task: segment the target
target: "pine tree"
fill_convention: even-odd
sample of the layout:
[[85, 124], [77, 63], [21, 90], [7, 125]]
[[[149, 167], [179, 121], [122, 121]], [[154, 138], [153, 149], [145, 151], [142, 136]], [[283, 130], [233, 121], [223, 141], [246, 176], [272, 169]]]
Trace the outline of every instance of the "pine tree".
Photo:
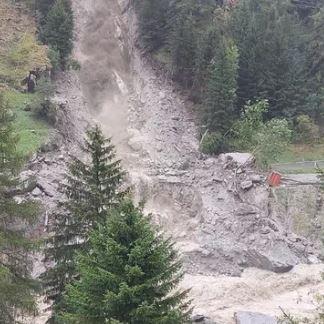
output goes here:
[[38, 210], [36, 205], [29, 201], [17, 203], [13, 197], [19, 183], [16, 176], [19, 164], [19, 159], [15, 149], [19, 138], [15, 135], [12, 122], [14, 117], [11, 113], [8, 105], [3, 95], [0, 92], [0, 239], [0, 323], [16, 323], [16, 316], [26, 313], [32, 313], [36, 307], [33, 295], [37, 287], [36, 282], [30, 277], [30, 260], [28, 256], [30, 252], [34, 250], [35, 246], [31, 240], [27, 237], [26, 230], [26, 226], [31, 225], [36, 218]]
[[242, 0], [235, 9], [233, 21], [233, 34], [240, 53], [239, 60], [238, 95], [238, 105], [241, 109], [247, 101], [262, 98], [268, 98], [270, 105], [268, 118], [279, 117], [293, 117], [304, 110], [307, 87], [306, 56], [306, 41], [304, 35], [304, 27], [293, 10], [289, 1]]
[[54, 321], [56, 312], [61, 308], [61, 302], [62, 292], [66, 284], [70, 282], [78, 274], [75, 272], [74, 259], [76, 251], [87, 249], [88, 236], [90, 230], [99, 224], [105, 222], [106, 211], [116, 205], [120, 200], [124, 196], [125, 192], [119, 190], [122, 178], [124, 174], [121, 170], [120, 161], [115, 159], [115, 151], [110, 139], [106, 139], [98, 126], [97, 126], [87, 132], [87, 136], [82, 150], [88, 161], [84, 162], [76, 158], [72, 159], [63, 189], [67, 199], [62, 204], [59, 211], [55, 215], [56, 220], [53, 229], [53, 235], [48, 240], [46, 250], [46, 261], [54, 262], [56, 264], [44, 274], [44, 282], [48, 299], [54, 301]]
[[187, 323], [190, 312], [187, 297], [187, 291], [177, 291], [177, 286], [182, 277], [181, 264], [171, 241], [165, 239], [153, 229], [148, 218], [144, 216], [140, 210], [134, 207], [131, 201], [125, 200], [117, 208], [109, 212], [105, 223], [92, 232], [90, 239], [91, 251], [79, 253], [77, 260], [77, 267], [80, 274], [79, 280], [69, 285], [64, 299], [67, 307], [66, 311], [61, 314], [64, 323], [99, 323], [170, 324]]
[[55, 0], [35, 0], [35, 7], [38, 11], [39, 15], [39, 21], [41, 25], [44, 25], [46, 22], [46, 18], [50, 10], [54, 4], [55, 2]]
[[212, 65], [212, 69], [207, 92], [206, 103], [206, 111], [204, 117], [207, 129], [210, 131], [217, 132], [223, 134], [229, 130], [235, 118], [235, 107], [237, 80], [237, 68], [238, 52], [236, 46], [232, 43], [224, 40], [219, 49], [214, 59], [214, 63]]
[[196, 45], [195, 18], [194, 12], [197, 8], [197, 4], [192, 1], [188, 1], [182, 2], [180, 0], [178, 4], [173, 6], [174, 16], [171, 20], [172, 22], [172, 29], [168, 40], [168, 44], [171, 55], [172, 74], [175, 80], [181, 83], [186, 89], [192, 85], [193, 77], [193, 72], [195, 68]]
[[167, 19], [168, 5], [168, 1], [152, 0], [144, 0], [136, 3], [139, 17], [139, 31], [140, 31], [143, 44], [146, 50], [150, 51], [154, 51], [158, 49], [164, 45], [167, 37], [168, 32]]
[[64, 66], [73, 48], [73, 25], [74, 27], [72, 10], [70, 0], [56, 0], [55, 4], [51, 8], [46, 17], [46, 22], [42, 30], [40, 36], [42, 41], [47, 44], [52, 48], [58, 51], [60, 55], [62, 65]]

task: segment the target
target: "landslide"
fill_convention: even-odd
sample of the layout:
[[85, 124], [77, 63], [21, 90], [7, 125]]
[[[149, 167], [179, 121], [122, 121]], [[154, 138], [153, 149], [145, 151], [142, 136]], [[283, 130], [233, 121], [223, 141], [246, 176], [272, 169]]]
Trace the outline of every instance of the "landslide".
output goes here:
[[[249, 155], [223, 155], [219, 157], [208, 157], [200, 153], [197, 132], [196, 117], [189, 102], [176, 91], [171, 81], [153, 67], [137, 46], [138, 42], [136, 15], [127, 1], [107, 0], [73, 0], [73, 6], [76, 22], [75, 58], [81, 63], [81, 71], [62, 75], [55, 99], [62, 107], [62, 131], [67, 133], [72, 148], [81, 137], [82, 131], [93, 119], [101, 124], [107, 136], [111, 136], [126, 170], [137, 201], [144, 201], [147, 213], [152, 213], [154, 221], [173, 237], [183, 255], [186, 273], [183, 283], [183, 287], [192, 287], [191, 294], [196, 308], [195, 313], [202, 313], [221, 323], [233, 323], [233, 313], [239, 310], [261, 311], [276, 315], [281, 314], [278, 306], [301, 315], [308, 315], [315, 310], [315, 296], [323, 288], [320, 284], [320, 272], [324, 270], [323, 264], [318, 264], [319, 239], [312, 237], [312, 242], [307, 237], [294, 233], [293, 226], [288, 226], [284, 210], [273, 211], [272, 191], [266, 183], [265, 176], [254, 169]], [[48, 177], [60, 177], [49, 173], [53, 168], [51, 160], [46, 166]]]

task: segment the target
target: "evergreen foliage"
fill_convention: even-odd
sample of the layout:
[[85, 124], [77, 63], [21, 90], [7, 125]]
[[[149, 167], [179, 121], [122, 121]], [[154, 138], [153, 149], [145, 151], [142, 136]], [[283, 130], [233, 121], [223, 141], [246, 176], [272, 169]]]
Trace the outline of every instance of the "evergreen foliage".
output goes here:
[[208, 87], [205, 106], [206, 108], [206, 112], [204, 116], [207, 129], [212, 131], [216, 131], [224, 134], [229, 130], [234, 119], [235, 113], [235, 106], [237, 82], [237, 70], [238, 66], [237, 62], [238, 58], [238, 52], [236, 46], [230, 42], [224, 40], [217, 52], [216, 56], [215, 56]]
[[55, 0], [35, 0], [35, 7], [37, 11], [38, 9], [39, 15], [40, 16], [39, 18], [42, 26], [44, 24], [47, 16], [50, 10], [54, 4], [55, 2]]
[[[291, 124], [299, 115], [308, 114], [317, 124], [322, 119], [324, 111], [324, 79], [323, 38], [324, 2], [320, 0], [274, 0], [245, 0], [235, 1], [230, 5], [225, 1], [164, 0], [163, 14], [154, 0], [150, 5], [150, 15], [142, 14], [141, 6], [137, 5], [140, 25], [148, 24], [141, 34], [146, 46], [150, 47], [154, 58], [160, 61], [184, 90], [188, 90], [190, 97], [201, 110], [197, 112], [204, 125], [208, 127], [208, 135], [203, 146], [209, 149], [216, 143], [215, 139], [225, 134], [230, 126], [238, 119], [248, 101], [254, 102], [265, 97], [269, 104], [265, 117], [268, 121], [274, 118], [286, 118]], [[235, 50], [238, 61], [222, 73], [221, 66], [225, 69], [225, 65], [227, 46], [231, 43], [230, 47]], [[150, 34], [149, 27], [153, 25], [153, 19], [156, 23], [157, 29], [151, 28], [157, 36], [145, 37]], [[228, 99], [231, 87], [236, 90], [236, 98]], [[237, 66], [237, 78], [232, 76]], [[138, 0], [137, 4], [147, 2]], [[153, 43], [158, 40], [158, 45]]]
[[107, 210], [117, 205], [126, 192], [120, 191], [120, 186], [123, 175], [120, 165], [120, 161], [115, 159], [115, 151], [110, 139], [106, 139], [98, 126], [97, 126], [87, 132], [85, 143], [82, 149], [84, 154], [88, 160], [85, 162], [75, 158], [72, 159], [63, 189], [67, 200], [62, 204], [61, 209], [55, 216], [56, 220], [53, 230], [53, 235], [48, 239], [46, 251], [46, 260], [55, 263], [54, 267], [48, 270], [44, 277], [44, 282], [48, 298], [54, 301], [54, 318], [57, 311], [61, 309], [61, 299], [64, 288], [77, 274], [75, 270], [74, 257], [77, 251], [88, 249], [88, 236], [90, 230], [105, 222]]
[[16, 323], [16, 316], [34, 312], [36, 308], [35, 300], [33, 295], [37, 287], [36, 282], [30, 277], [31, 264], [28, 254], [35, 250], [35, 245], [27, 236], [26, 227], [34, 222], [38, 211], [37, 207], [34, 203], [27, 201], [17, 203], [13, 197], [19, 183], [16, 176], [19, 166], [19, 159], [15, 150], [18, 139], [14, 132], [12, 124], [14, 117], [11, 113], [4, 96], [0, 92], [0, 323]]
[[188, 323], [190, 311], [187, 299], [187, 291], [176, 290], [177, 285], [182, 277], [181, 264], [170, 240], [166, 240], [153, 230], [148, 218], [143, 215], [141, 211], [133, 206], [132, 202], [126, 200], [117, 207], [109, 212], [105, 222], [91, 233], [90, 240], [91, 251], [87, 252], [81, 252], [77, 258], [77, 268], [81, 278], [67, 287], [67, 291], [64, 299], [67, 306], [66, 311], [61, 314], [63, 323], [96, 323], [169, 324]]
[[146, 50], [151, 51], [156, 50], [160, 48], [165, 44], [167, 35], [167, 27], [168, 1], [152, 0], [145, 0], [141, 2], [136, 2], [139, 15], [139, 30]]
[[44, 43], [49, 45], [53, 49], [57, 50], [60, 56], [61, 63], [63, 67], [66, 65], [68, 57], [71, 53], [73, 46], [73, 17], [71, 5], [70, 0], [56, 0], [54, 4], [50, 9], [45, 19], [45, 22], [40, 35], [41, 39]]

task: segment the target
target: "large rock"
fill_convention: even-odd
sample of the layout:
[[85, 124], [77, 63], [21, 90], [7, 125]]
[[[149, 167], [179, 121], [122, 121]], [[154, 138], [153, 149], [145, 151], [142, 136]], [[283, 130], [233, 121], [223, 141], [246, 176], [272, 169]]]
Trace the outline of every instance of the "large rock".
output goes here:
[[249, 166], [254, 164], [254, 161], [255, 159], [253, 155], [249, 153], [239, 153], [236, 152], [232, 153], [228, 153], [222, 154], [221, 153], [220, 158], [223, 163], [229, 162], [227, 161], [231, 160], [237, 164], [237, 166]]
[[242, 182], [241, 183], [240, 185], [243, 190], [248, 190], [252, 188], [253, 186], [253, 182], [251, 180], [247, 180]]
[[290, 271], [298, 262], [298, 258], [288, 249], [284, 243], [276, 242], [275, 241], [273, 249], [263, 252], [251, 249], [249, 249], [246, 253], [247, 262], [248, 264], [261, 269], [272, 271], [278, 273], [284, 273]]
[[240, 312], [235, 313], [235, 316], [236, 324], [278, 324], [278, 322], [276, 318], [275, 317], [259, 313], [248, 312], [242, 311], [238, 311]]

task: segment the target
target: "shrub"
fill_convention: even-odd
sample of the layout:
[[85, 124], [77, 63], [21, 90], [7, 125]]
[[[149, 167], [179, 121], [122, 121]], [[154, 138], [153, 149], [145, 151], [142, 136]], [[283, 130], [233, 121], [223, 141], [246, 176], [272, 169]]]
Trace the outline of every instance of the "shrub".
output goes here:
[[203, 153], [208, 154], [216, 154], [221, 153], [223, 146], [223, 137], [220, 133], [214, 132], [208, 132], [206, 133], [205, 133], [201, 140], [200, 147], [200, 149]]
[[235, 149], [241, 151], [249, 151], [255, 155], [258, 166], [262, 168], [266, 168], [273, 162], [277, 160], [287, 147], [290, 141], [292, 133], [289, 127], [287, 120], [283, 119], [273, 119], [264, 123], [263, 116], [268, 110], [268, 102], [265, 100], [259, 100], [252, 105], [250, 101], [245, 107], [245, 110], [240, 120], [236, 122], [233, 128], [230, 142]]
[[318, 141], [320, 136], [319, 133], [319, 128], [314, 122], [308, 115], [301, 115], [296, 118], [295, 133], [296, 131], [296, 140], [301, 143], [313, 144]]
[[60, 68], [60, 54], [58, 50], [50, 47], [48, 51], [48, 57], [51, 63], [52, 69], [53, 72], [58, 71]]

